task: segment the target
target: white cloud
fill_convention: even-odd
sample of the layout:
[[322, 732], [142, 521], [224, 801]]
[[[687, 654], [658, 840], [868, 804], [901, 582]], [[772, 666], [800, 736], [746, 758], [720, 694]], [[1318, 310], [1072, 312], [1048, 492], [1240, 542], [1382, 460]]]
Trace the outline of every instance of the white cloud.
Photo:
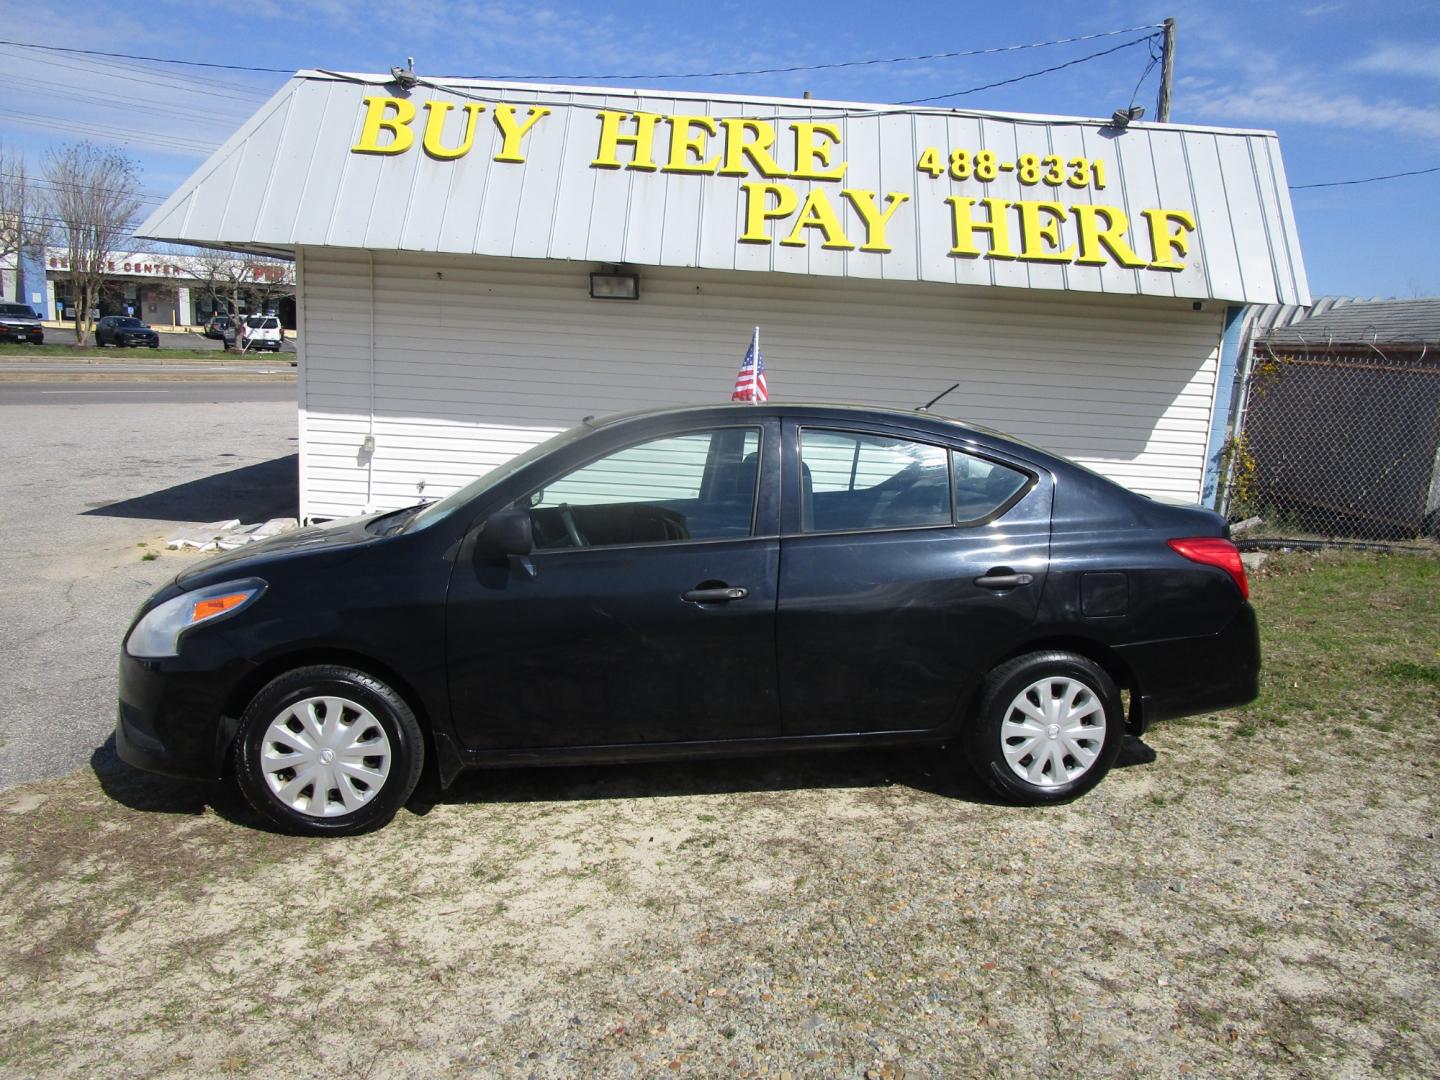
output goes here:
[[1388, 75], [1407, 75], [1440, 80], [1440, 42], [1414, 45], [1388, 44], [1377, 47], [1350, 66], [1353, 70], [1380, 73]]
[[1391, 133], [1440, 142], [1440, 108], [1416, 106], [1392, 99], [1364, 98], [1354, 93], [1325, 92], [1285, 80], [1262, 81], [1246, 86], [1221, 87], [1212, 83], [1186, 80], [1186, 94], [1177, 97], [1177, 107], [1187, 113], [1229, 123], [1245, 121], [1269, 128], [1284, 123]]

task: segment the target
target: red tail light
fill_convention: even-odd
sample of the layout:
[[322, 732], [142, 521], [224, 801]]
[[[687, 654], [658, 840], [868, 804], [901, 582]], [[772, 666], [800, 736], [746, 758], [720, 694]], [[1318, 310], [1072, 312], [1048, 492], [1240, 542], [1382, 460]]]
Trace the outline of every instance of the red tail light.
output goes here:
[[1217, 537], [1171, 539], [1167, 541], [1169, 547], [1184, 557], [1198, 563], [1215, 566], [1226, 571], [1236, 583], [1243, 599], [1248, 599], [1248, 582], [1239, 551], [1233, 543], [1226, 539]]

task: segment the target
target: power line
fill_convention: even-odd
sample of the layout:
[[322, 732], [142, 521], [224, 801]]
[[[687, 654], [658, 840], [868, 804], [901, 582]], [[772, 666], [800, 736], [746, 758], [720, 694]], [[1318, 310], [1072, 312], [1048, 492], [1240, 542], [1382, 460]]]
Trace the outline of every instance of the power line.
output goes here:
[[[126, 65], [91, 59], [83, 63], [72, 63], [62, 58], [50, 57], [43, 60], [46, 68], [62, 68], [83, 73], [94, 80], [107, 79], [133, 79], [137, 73], [142, 73], [148, 81], [167, 89], [179, 89], [187, 93], [214, 97], [227, 101], [239, 101], [253, 105], [268, 96], [269, 91], [256, 88], [243, 88], [238, 84], [229, 84], [199, 76], [180, 73], [158, 72], [132, 64]], [[4, 54], [35, 62], [41, 62], [39, 57], [28, 57], [10, 50]], [[0, 51], [6, 48], [0, 43]]]
[[286, 68], [282, 69], [155, 57], [107, 51], [45, 45], [37, 43], [0, 39], [0, 45], [80, 55], [115, 58], [149, 62], [227, 70], [247, 71], [278, 74], [293, 75], [294, 69]]
[[120, 131], [113, 128], [89, 124], [77, 120], [36, 114], [23, 115], [11, 115], [8, 119], [13, 123], [53, 130], [59, 130], [89, 138], [127, 144], [137, 143], [150, 145], [162, 151], [179, 152], [188, 151], [197, 154], [210, 154], [224, 139], [216, 139], [207, 143], [200, 143], [177, 136], [172, 136], [156, 132], [130, 130]]
[[[1073, 66], [1152, 40], [1159, 35], [1151, 34], [1111, 48], [1043, 69], [985, 85], [928, 97], [900, 102], [896, 105], [910, 106], [952, 97], [957, 97], [1019, 82]], [[793, 119], [812, 120], [818, 115], [826, 119], [868, 118], [914, 114], [916, 110], [908, 108], [852, 108], [827, 106], [816, 101], [813, 111], [790, 115], [778, 113], [772, 115], [750, 114], [725, 119], [756, 119], [768, 122]], [[433, 79], [418, 79], [420, 85], [474, 101], [490, 100], [457, 86]], [[1021, 117], [1010, 118], [1014, 123], [1053, 126], [1061, 124], [1085, 126], [1104, 122], [1096, 120], [1032, 120]], [[528, 105], [566, 107], [574, 105], [574, 101], [566, 99], [546, 99], [538, 95]], [[370, 84], [378, 80], [321, 72], [324, 77]], [[952, 115], [952, 109], [936, 108], [928, 111], [936, 115]]]
[[1037, 71], [963, 90], [913, 99], [904, 100], [899, 104], [919, 104], [967, 95], [1012, 84], [1065, 69], [1095, 59], [1153, 40], [1157, 36], [1152, 34], [1094, 53]]
[[[180, 105], [165, 105], [156, 100], [116, 93], [107, 87], [85, 86], [76, 83], [50, 80], [26, 75], [23, 79], [22, 93], [34, 87], [44, 88], [44, 96], [58, 95], [82, 99], [93, 106], [110, 107], [140, 107], [152, 112], [159, 110], [181, 113], [195, 122], [227, 122], [224, 117], [202, 112], [197, 114], [192, 102], [190, 106], [182, 109]], [[236, 98], [236, 106], [240, 108], [253, 109], [257, 103], [254, 99], [243, 100]]]
[[1297, 185], [1290, 185], [1290, 191], [1364, 184], [1397, 178], [1435, 173], [1440, 171], [1440, 166], [1357, 179]]
[[961, 51], [805, 65], [741, 70], [679, 73], [619, 74], [576, 73], [516, 74], [469, 76], [454, 76], [460, 78], [509, 80], [580, 79], [603, 81], [627, 81], [631, 80], [713, 78], [804, 72], [990, 55], [1087, 41], [1150, 29], [1159, 29], [1162, 23], [1138, 26], [1048, 41]]
[[168, 196], [162, 194], [107, 187], [98, 187], [80, 183], [51, 180], [41, 175], [23, 174], [0, 170], [0, 177], [17, 180], [23, 179], [28, 182], [41, 184], [58, 189], [74, 189], [92, 191], [129, 196], [144, 201], [163, 202]]

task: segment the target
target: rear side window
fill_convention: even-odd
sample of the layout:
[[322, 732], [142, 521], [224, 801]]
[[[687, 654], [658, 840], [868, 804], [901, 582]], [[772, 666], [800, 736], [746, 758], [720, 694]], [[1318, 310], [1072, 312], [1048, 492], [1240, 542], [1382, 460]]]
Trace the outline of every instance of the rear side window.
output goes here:
[[1030, 483], [1031, 478], [1028, 474], [999, 463], [957, 451], [953, 453], [955, 485], [955, 517], [959, 523], [974, 522], [987, 518], [1001, 508]]
[[540, 549], [739, 538], [751, 535], [758, 470], [759, 428], [726, 428], [664, 437], [617, 450], [552, 481], [518, 501], [517, 506], [530, 510], [536, 545]]
[[906, 528], [949, 524], [952, 520], [951, 493], [947, 450], [930, 444], [888, 436], [808, 429], [801, 431], [802, 528], [808, 532], [819, 532]]

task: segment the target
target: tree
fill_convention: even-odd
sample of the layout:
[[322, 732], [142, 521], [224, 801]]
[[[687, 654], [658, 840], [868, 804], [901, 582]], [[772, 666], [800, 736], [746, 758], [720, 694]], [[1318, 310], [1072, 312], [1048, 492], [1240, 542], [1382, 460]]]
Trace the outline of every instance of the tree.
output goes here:
[[30, 176], [24, 157], [17, 152], [8, 152], [0, 143], [0, 263], [11, 257], [16, 257], [16, 300], [27, 303], [22, 256], [24, 252], [43, 248], [51, 239], [53, 228], [48, 217], [48, 206], [35, 177]]
[[112, 256], [133, 228], [133, 220], [139, 209], [137, 164], [123, 153], [85, 142], [49, 152], [44, 171], [52, 213], [64, 235], [69, 278], [76, 306], [75, 337], [78, 346], [93, 332], [93, 314]]
[[[217, 305], [223, 303], [231, 315], [238, 318], [242, 310], [252, 313], [265, 311], [278, 300], [295, 296], [296, 291], [294, 263], [258, 257], [252, 254], [236, 255], [213, 251], [191, 256], [188, 261], [189, 270], [202, 282], [205, 291]], [[241, 338], [237, 333], [237, 346]]]

